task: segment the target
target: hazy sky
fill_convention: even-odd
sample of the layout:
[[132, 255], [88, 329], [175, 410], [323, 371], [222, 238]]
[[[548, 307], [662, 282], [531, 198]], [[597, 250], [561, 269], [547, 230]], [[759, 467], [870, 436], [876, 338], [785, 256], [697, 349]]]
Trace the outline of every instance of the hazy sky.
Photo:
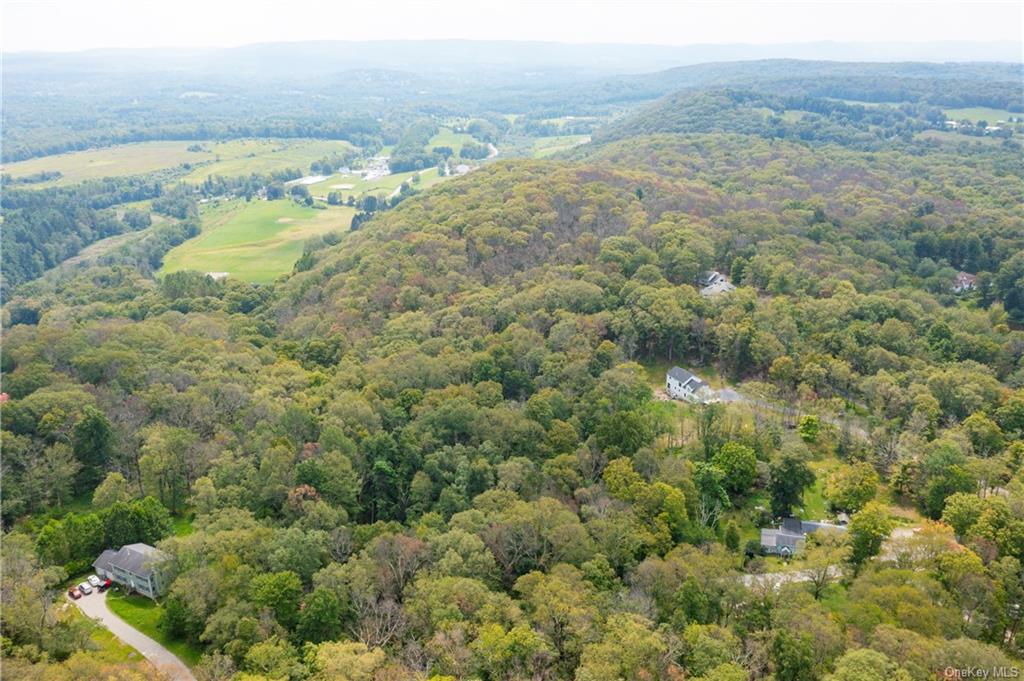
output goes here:
[[257, 42], [315, 40], [436, 39], [449, 38], [669, 44], [716, 43], [772, 43], [826, 41], [852, 41], [1021, 40], [1024, 29], [1024, 2], [1020, 0], [937, 2], [818, 1], [814, 2], [708, 2], [624, 0], [618, 2], [553, 0], [539, 1], [450, 0], [429, 2], [405, 0], [157, 0], [1, 0], [3, 51], [45, 50], [66, 51], [100, 47], [233, 46]]

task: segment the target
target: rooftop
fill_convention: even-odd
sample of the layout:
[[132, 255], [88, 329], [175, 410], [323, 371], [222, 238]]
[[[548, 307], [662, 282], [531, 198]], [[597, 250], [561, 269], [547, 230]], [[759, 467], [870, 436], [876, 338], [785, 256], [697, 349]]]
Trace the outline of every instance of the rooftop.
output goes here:
[[156, 564], [169, 558], [168, 554], [147, 544], [137, 543], [123, 546], [118, 551], [106, 550], [101, 554], [93, 564], [94, 568], [107, 570], [112, 565], [118, 567], [134, 574], [143, 576], [151, 574]]
[[676, 380], [682, 385], [686, 385], [690, 383], [696, 388], [697, 388], [709, 385], [694, 374], [680, 367], [674, 366], [668, 372], [668, 376]]

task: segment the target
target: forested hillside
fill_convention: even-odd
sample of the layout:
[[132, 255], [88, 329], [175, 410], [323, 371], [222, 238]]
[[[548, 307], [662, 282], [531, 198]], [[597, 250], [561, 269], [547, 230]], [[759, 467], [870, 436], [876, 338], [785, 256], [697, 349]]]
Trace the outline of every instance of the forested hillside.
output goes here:
[[[916, 136], [928, 126], [925, 107], [871, 109], [811, 95], [716, 89], [680, 93], [606, 127], [593, 142], [553, 160], [502, 160], [407, 198], [336, 240], [311, 242], [294, 274], [266, 287], [185, 271], [154, 278], [124, 258], [22, 286], [4, 308], [3, 387], [4, 678], [83, 679], [107, 667], [84, 665], [89, 635], [50, 601], [68, 578], [82, 575], [102, 549], [138, 541], [154, 543], [172, 555], [176, 578], [159, 606], [159, 632], [196, 656], [195, 674], [204, 681], [622, 679], [927, 681], [949, 667], [1019, 668], [1024, 571], [1024, 170], [1017, 138], [947, 144]], [[812, 520], [851, 515], [847, 531], [809, 535], [804, 553], [790, 561], [763, 555], [758, 530], [793, 514]], [[664, 399], [665, 369], [684, 365], [744, 397], [733, 402], [695, 405]], [[696, 281], [707, 269], [725, 273], [738, 288], [720, 296], [702, 295]], [[420, 149], [434, 129], [425, 124], [406, 132], [406, 147]], [[978, 276], [973, 290], [953, 291], [960, 270]], [[191, 206], [186, 190], [169, 199]]]

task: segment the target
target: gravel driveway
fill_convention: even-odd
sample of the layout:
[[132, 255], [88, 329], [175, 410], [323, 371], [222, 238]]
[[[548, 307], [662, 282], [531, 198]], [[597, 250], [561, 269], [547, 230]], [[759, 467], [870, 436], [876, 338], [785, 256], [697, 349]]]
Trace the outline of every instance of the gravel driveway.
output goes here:
[[111, 631], [121, 641], [137, 650], [170, 679], [174, 681], [196, 681], [194, 676], [186, 665], [177, 657], [157, 642], [129, 625], [114, 614], [108, 607], [106, 601], [107, 593], [95, 591], [77, 600], [71, 600], [84, 614], [94, 620], [98, 621]]

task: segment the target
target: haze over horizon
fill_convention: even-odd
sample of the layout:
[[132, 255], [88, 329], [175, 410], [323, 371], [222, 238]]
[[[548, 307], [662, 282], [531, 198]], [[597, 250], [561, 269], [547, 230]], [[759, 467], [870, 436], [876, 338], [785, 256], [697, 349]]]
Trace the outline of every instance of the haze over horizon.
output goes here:
[[765, 49], [804, 45], [901, 44], [910, 58], [943, 59], [942, 50], [928, 52], [929, 43], [976, 44], [963, 54], [953, 53], [951, 58], [1003, 59], [1007, 53], [1020, 55], [1024, 25], [1024, 4], [997, 0], [978, 2], [795, 2], [769, 5], [749, 2], [702, 2], [668, 3], [647, 0], [631, 4], [627, 13], [619, 3], [603, 2], [448, 2], [440, 13], [436, 4], [401, 0], [390, 3], [387, 21], [380, 21], [380, 9], [357, 3], [340, 4], [311, 0], [299, 11], [284, 12], [268, 1], [207, 3], [189, 0], [173, 4], [116, 0], [23, 2], [6, 0], [3, 4], [3, 53], [56, 52], [127, 48], [226, 48], [281, 42], [459, 40], [563, 43], [575, 45], [614, 44], [663, 47], [754, 46]]

